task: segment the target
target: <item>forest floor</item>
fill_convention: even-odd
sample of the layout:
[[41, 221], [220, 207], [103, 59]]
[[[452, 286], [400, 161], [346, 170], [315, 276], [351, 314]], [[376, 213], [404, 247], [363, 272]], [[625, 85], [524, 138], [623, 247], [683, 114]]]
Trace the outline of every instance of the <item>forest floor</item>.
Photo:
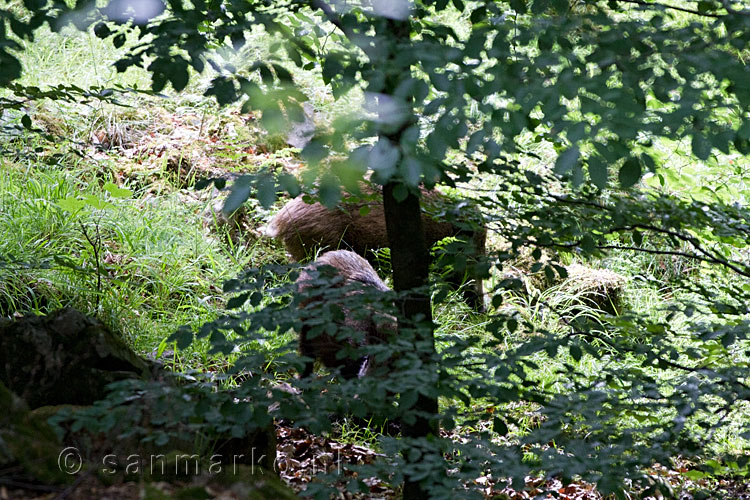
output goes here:
[[[260, 229], [288, 198], [267, 209], [251, 197], [238, 212], [228, 217], [220, 211], [228, 193], [214, 188], [195, 190], [195, 182], [204, 177], [234, 178], [263, 169], [297, 174], [304, 164], [299, 155], [299, 134], [271, 135], [262, 130], [257, 116], [234, 109], [219, 109], [202, 95], [200, 79], [184, 92], [165, 99], [134, 96], [127, 106], [38, 102], [15, 114], [10, 111], [0, 113], [0, 209], [0, 257], [13, 254], [22, 265], [15, 268], [0, 267], [0, 316], [40, 314], [63, 307], [75, 307], [102, 320], [140, 354], [161, 359], [178, 371], [223, 372], [229, 361], [209, 353], [206, 342], [181, 351], [165, 340], [183, 324], [196, 329], [225, 312], [226, 297], [220, 284], [248, 268], [289, 261], [281, 244], [264, 237]], [[42, 34], [24, 51], [25, 84], [43, 86], [61, 74], [80, 87], [113, 82], [148, 89], [149, 74], [117, 74], [110, 64], [119, 57], [109, 44], [89, 34]], [[297, 492], [303, 490], [320, 470], [341, 472], [343, 486], [351, 476], [346, 465], [371, 463], [382, 458], [373, 434], [341, 429], [322, 437], [280, 422], [276, 422], [278, 475]], [[661, 318], [677, 293], [674, 283], [682, 278], [698, 280], [702, 269], [691, 260], [675, 257], [633, 256], [612, 252], [606, 260], [567, 263], [624, 277], [622, 292], [623, 307]], [[242, 491], [200, 480], [148, 483], [138, 480], [105, 485], [93, 474], [85, 474], [65, 489], [3, 484], [0, 470], [0, 500], [102, 499], [187, 498], [247, 498]], [[672, 463], [653, 466], [648, 474], [660, 493], [647, 497], [637, 490], [622, 492], [624, 498], [697, 500], [711, 498], [750, 500], [750, 484], [743, 471], [705, 472], [700, 459], [675, 458]], [[516, 262], [528, 293], [512, 296], [504, 307], [514, 308], [522, 318], [540, 327], [555, 328], [540, 304], [545, 300], [572, 314], [597, 313], [582, 307], [581, 290], [569, 282], [542, 289], [539, 273], [530, 273], [528, 263]], [[538, 498], [541, 491], [549, 491], [548, 499], [587, 500], [602, 498], [590, 483], [527, 478], [524, 491], [513, 491], [501, 477], [476, 477], [474, 486], [489, 500], [522, 500]], [[731, 184], [732, 171], [710, 166], [695, 166], [676, 144], [660, 144], [665, 161], [675, 163], [664, 171], [669, 183], [698, 198], [709, 188]], [[439, 336], [453, 333], [486, 335], [487, 317], [471, 312], [457, 300], [434, 310]], [[337, 110], [351, 105], [346, 99], [334, 102], [317, 74], [297, 74], [317, 114], [314, 125], [327, 128]], [[528, 141], [534, 168], [552, 168], [556, 154], [551, 144]], [[398, 499], [400, 492], [381, 482], [366, 481], [371, 491], [357, 498]], [[97, 284], [94, 252], [84, 232], [101, 230], [101, 284]], [[539, 417], [536, 407], [520, 409], [518, 434], [534, 426]], [[724, 451], [735, 452], [745, 445], [734, 428], [721, 437]], [[553, 387], [558, 376], [552, 363], [543, 363], [537, 381]], [[272, 336], [258, 350], [284, 345], [294, 339], [287, 332]], [[75, 214], [64, 208], [66, 199], [91, 202]], [[35, 129], [51, 136], [49, 141], [20, 125], [27, 112]], [[493, 427], [481, 408], [468, 408], [487, 430]], [[596, 372], [601, 365], [565, 361], [585, 372]], [[262, 57], [267, 44], [258, 33], [255, 46]], [[507, 345], [522, 341], [522, 332], [504, 339]], [[127, 191], [116, 196], [106, 189], [109, 183]], [[501, 243], [491, 231], [488, 247], [497, 249]], [[487, 285], [494, 285], [501, 276], [494, 275]], [[460, 442], [462, 435], [445, 436]]]
[[[207, 116], [192, 112], [171, 112], [155, 108], [148, 111], [148, 124], [131, 127], [124, 120], [115, 127], [93, 129], [87, 139], [89, 144], [83, 151], [84, 160], [91, 168], [106, 172], [118, 184], [135, 190], [135, 196], [143, 200], [175, 195], [190, 208], [194, 220], [203, 220], [204, 231], [231, 252], [238, 247], [259, 246], [264, 250], [246, 259], [234, 269], [272, 259], [284, 258], [278, 245], [263, 240], [258, 228], [266, 221], [269, 214], [256, 206], [257, 210], [244, 210], [229, 221], [221, 221], [221, 194], [210, 190], [200, 192], [189, 189], [198, 179], [208, 177], [230, 178], [262, 168], [280, 169], [294, 173], [302, 166], [295, 150], [278, 137], [268, 138], [256, 127], [254, 116], [235, 113]], [[381, 456], [365, 442], [312, 435], [302, 429], [277, 424], [277, 461], [280, 477], [296, 491], [302, 491], [318, 471], [342, 471], [342, 498], [348, 498], [343, 490], [347, 477], [346, 464], [370, 463]], [[0, 485], [0, 499], [120, 499], [153, 498], [156, 490], [167, 498], [189, 486], [197, 488], [200, 498], [243, 498], [229, 486], [163, 482], [147, 485], [135, 481], [105, 486], [93, 476], [85, 475], [66, 489], [49, 491], [15, 488], [11, 484]], [[694, 498], [689, 491], [716, 491], [716, 498], [750, 499], [750, 484], [741, 478], [699, 477], [690, 473], [694, 468], [689, 462], [676, 459], [672, 465], [652, 467], [651, 477], [665, 496], [686, 499]], [[591, 484], [579, 482], [566, 484], [528, 477], [524, 491], [515, 491], [501, 479], [485, 476], [476, 479], [476, 484], [488, 499], [523, 500], [535, 498], [543, 491], [552, 492], [546, 497], [567, 500], [590, 500], [602, 498]], [[367, 482], [371, 494], [358, 496], [364, 498], [397, 498], [399, 493], [383, 482]], [[132, 260], [133, 256], [108, 250], [105, 262], [113, 266]], [[54, 121], [47, 115], [39, 115], [39, 125], [54, 133]], [[160, 344], [148, 340], [135, 344], [144, 352], [156, 350]], [[624, 492], [625, 498], [638, 498], [639, 492]], [[130, 117], [132, 122], [141, 121], [139, 117]]]

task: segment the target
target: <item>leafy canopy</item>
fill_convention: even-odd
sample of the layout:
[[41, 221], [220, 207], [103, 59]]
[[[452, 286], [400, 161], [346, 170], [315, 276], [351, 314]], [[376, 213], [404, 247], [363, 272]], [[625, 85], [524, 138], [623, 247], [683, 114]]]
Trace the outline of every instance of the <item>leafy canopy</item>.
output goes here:
[[[101, 11], [87, 3], [68, 4], [25, 1], [29, 16], [0, 10], [0, 83], [6, 86], [20, 75], [15, 36], [30, 40], [41, 23], [95, 25], [95, 33], [122, 45], [121, 26], [138, 31], [140, 40], [117, 65], [119, 71], [138, 64], [153, 73], [153, 91], [185, 89], [192, 73], [212, 68], [216, 75], [205, 93], [224, 105], [240, 100], [244, 110], [261, 110], [263, 123], [272, 130], [301, 119], [304, 96], [295, 86], [292, 67], [318, 71], [337, 99], [355, 88], [364, 91], [365, 109], [337, 120], [333, 131], [318, 135], [301, 153], [314, 168], [300, 178], [307, 188], [316, 183], [322, 200], [331, 206], [368, 171], [375, 183], [397, 183], [397, 198], [417, 187], [493, 178], [498, 189], [477, 199], [487, 209], [488, 225], [508, 243], [489, 257], [498, 272], [524, 248], [551, 249], [593, 258], [613, 250], [694, 258], [715, 280], [689, 279], [660, 319], [634, 310], [601, 323], [561, 316], [557, 328], [540, 326], [501, 307], [519, 280], [498, 280], [486, 336], [446, 335], [436, 359], [437, 373], [421, 369], [424, 358], [407, 330], [390, 347], [397, 360], [385, 385], [377, 375], [326, 386], [325, 398], [309, 379], [295, 382], [307, 390], [294, 397], [281, 391], [263, 392], [266, 374], [246, 379], [239, 388], [263, 406], [267, 396], [282, 403], [279, 411], [317, 430], [327, 428], [326, 409], [409, 420], [418, 395], [442, 398], [441, 424], [448, 432], [458, 424], [482, 430], [475, 407], [500, 408], [521, 402], [537, 404], [543, 417], [538, 427], [504, 439], [516, 425], [510, 413], [493, 414], [493, 428], [462, 435], [460, 442], [440, 437], [383, 440], [388, 460], [362, 470], [397, 482], [406, 477], [421, 481], [434, 498], [481, 497], [473, 481], [488, 472], [521, 488], [525, 477], [536, 474], [593, 481], [602, 492], [622, 496], [625, 478], [645, 487], [644, 468], [680, 454], [702, 454], [715, 432], [749, 400], [747, 352], [748, 321], [747, 208], [718, 201], [697, 201], [639, 184], [646, 173], [664, 179], [656, 148], [664, 138], [689, 146], [695, 161], [750, 151], [750, 68], [745, 64], [750, 38], [750, 13], [741, 2], [712, 0], [675, 4], [630, 0], [388, 1], [329, 3], [322, 1], [174, 1], [144, 16], [128, 10], [129, 2], [114, 1]], [[275, 329], [299, 326], [304, 309], [288, 297], [293, 290], [276, 289], [273, 270], [264, 268], [226, 286], [239, 294], [231, 306], [250, 304], [200, 330], [217, 351], [228, 352]], [[224, 64], [212, 51], [218, 47], [242, 48], [247, 31], [261, 26], [271, 40], [272, 58], [237, 67]], [[234, 205], [252, 194], [269, 206], [280, 190], [298, 193], [298, 178], [246, 177], [233, 184]], [[244, 350], [235, 369], [267, 366], [263, 353]], [[539, 371], [555, 360], [558, 384], [542, 384]], [[534, 265], [551, 279], [565, 272], [554, 262]], [[504, 349], [504, 338], [520, 331], [528, 332], [522, 344]], [[556, 159], [549, 166], [534, 144], [551, 145]], [[587, 358], [603, 361], [595, 372], [585, 370]], [[193, 332], [178, 332], [179, 344], [192, 341]], [[288, 358], [273, 359], [282, 371]], [[323, 483], [310, 486], [324, 496]]]

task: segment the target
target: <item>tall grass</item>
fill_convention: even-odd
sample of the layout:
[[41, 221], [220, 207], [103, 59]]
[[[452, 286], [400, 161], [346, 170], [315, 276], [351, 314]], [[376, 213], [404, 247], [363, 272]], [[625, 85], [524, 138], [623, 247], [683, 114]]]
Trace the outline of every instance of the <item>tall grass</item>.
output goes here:
[[[197, 326], [219, 314], [225, 299], [220, 290], [221, 282], [238, 273], [245, 267], [278, 257], [271, 248], [252, 241], [230, 247], [204, 227], [201, 202], [187, 204], [179, 192], [157, 197], [146, 195], [115, 200], [95, 182], [84, 182], [89, 164], [63, 168], [21, 164], [0, 158], [0, 190], [2, 194], [0, 226], [0, 254], [12, 260], [1, 267], [0, 294], [2, 314], [45, 313], [58, 307], [71, 306], [101, 317], [131, 340], [134, 346], [141, 351], [151, 350], [182, 323]], [[89, 207], [75, 213], [62, 209], [58, 202], [67, 198], [92, 196], [111, 205], [102, 211]]]
[[[24, 136], [4, 140], [19, 154], [0, 156], [0, 289], [0, 315], [9, 316], [28, 313], [41, 314], [70, 305], [97, 316], [126, 337], [137, 350], [145, 354], [164, 347], [163, 341], [182, 323], [196, 327], [220, 314], [226, 297], [221, 292], [221, 282], [248, 267], [286, 258], [278, 246], [245, 233], [237, 240], [204, 227], [205, 198], [187, 196], [162, 165], [156, 174], [140, 172], [121, 179], [122, 163], [148, 160], [149, 151], [141, 158], [123, 160], [116, 147], [103, 156], [75, 156], [58, 145], [39, 142]], [[193, 113], [206, 118], [207, 128], [226, 120], [226, 114], [201, 95], [209, 73], [195, 79], [184, 93], [161, 101], [130, 99], [131, 108], [46, 102], [29, 111], [36, 122], [76, 143], [89, 143], [93, 132], [104, 131], [121, 144], [135, 135], [169, 131], [161, 107], [174, 114]], [[23, 84], [40, 86], [62, 84], [85, 86], [117, 84], [149, 88], [149, 74], [133, 69], [118, 75], [111, 65], [133, 41], [118, 50], [91, 34], [67, 29], [58, 34], [42, 29], [22, 53], [24, 67]], [[673, 283], [681, 279], [711, 279], [694, 275], [689, 263], [614, 252], [600, 264], [627, 277], [623, 307], [660, 321], [668, 317], [665, 308], [677, 298]], [[567, 322], [581, 316], [605, 330], [610, 319], [562, 284], [542, 289], [530, 287], [523, 293], [506, 295], [503, 308], [524, 319], [530, 327], [505, 336], [498, 349], [514, 347], [539, 330], [563, 332]], [[669, 189], [704, 192], [709, 183], [699, 179], [706, 173], [732, 185], [725, 191], [747, 197], [744, 181], [733, 184], [722, 169], [722, 158], [703, 164], [687, 164], [680, 145], [661, 142], [654, 145], [667, 170], [675, 166], [695, 177], [666, 178]], [[434, 310], [439, 343], [447, 337], [486, 336], [487, 316], [470, 312], [457, 295]], [[585, 354], [579, 361], [564, 355], [551, 359], [540, 353], [534, 380], [549, 390], [562, 391], [560, 372], [569, 364], [584, 376], [595, 376], [605, 363], [634, 364], [628, 357], [597, 359]], [[364, 96], [355, 91], [344, 100], [334, 101], [320, 78], [319, 67], [303, 72], [287, 64], [313, 104], [324, 126], [333, 116], [356, 108]], [[254, 60], [272, 58], [269, 36], [258, 30], [248, 34], [248, 45], [239, 52], [224, 52], [223, 57], [241, 70]], [[525, 167], [544, 171], [554, 163], [554, 147], [527, 134], [518, 141], [540, 159], [525, 158]], [[73, 214], [59, 205], [60, 200], [87, 196], [112, 204], [102, 211], [89, 207]], [[191, 352], [170, 354], [182, 364], [197, 368], [215, 362], [199, 344]], [[109, 180], [133, 189], [133, 196], [112, 199], [101, 186]], [[722, 449], [739, 450], [742, 442], [730, 425], [720, 437]], [[470, 187], [487, 192], [497, 188], [497, 179], [477, 177]], [[372, 436], [348, 425], [342, 432], [353, 440], [372, 442]], [[292, 333], [269, 333], [269, 346], [278, 346], [290, 340]], [[242, 157], [241, 145], [226, 141], [225, 158]], [[533, 425], [533, 408], [521, 408], [521, 427]], [[747, 159], [734, 159], [741, 172], [747, 172]], [[685, 318], [675, 317], [673, 327], [678, 331], [684, 327]], [[251, 213], [253, 224], [260, 225], [265, 213]], [[247, 161], [270, 162], [274, 159], [260, 156]], [[653, 177], [644, 184], [657, 188], [658, 180]], [[490, 248], [503, 244], [490, 237]], [[482, 411], [478, 408], [466, 408], [467, 413]], [[648, 343], [647, 335], [636, 340]], [[40, 147], [42, 154], [29, 154]]]

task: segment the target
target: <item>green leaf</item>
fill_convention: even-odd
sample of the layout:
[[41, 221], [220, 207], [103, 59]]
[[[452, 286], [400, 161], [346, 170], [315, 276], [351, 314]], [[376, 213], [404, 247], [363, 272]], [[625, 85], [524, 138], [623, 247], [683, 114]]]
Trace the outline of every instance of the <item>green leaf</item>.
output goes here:
[[512, 318], [507, 321], [506, 325], [508, 330], [511, 334], [515, 332], [517, 330], [518, 326], [518, 321]]
[[588, 168], [589, 175], [594, 185], [601, 189], [606, 188], [608, 183], [608, 165], [602, 161], [597, 157], [593, 157], [589, 159]]
[[570, 354], [573, 359], [577, 362], [581, 360], [582, 356], [582, 351], [580, 347], [579, 346], [574, 344], [570, 346]]
[[573, 146], [568, 149], [559, 155], [556, 161], [554, 169], [555, 173], [562, 175], [572, 170], [578, 162], [580, 152], [577, 146]]
[[115, 198], [128, 198], [132, 196], [132, 191], [128, 189], [119, 187], [112, 182], [108, 182], [104, 184], [103, 189], [108, 192]]
[[84, 195], [84, 201], [86, 205], [90, 206], [95, 209], [100, 210], [108, 209], [109, 208], [113, 208], [112, 204], [107, 202], [101, 198], [95, 195]]
[[513, 10], [520, 14], [523, 14], [527, 12], [526, 0], [510, 0], [510, 5]]
[[401, 202], [405, 200], [409, 195], [409, 191], [407, 187], [403, 184], [399, 184], [395, 186], [393, 191], [393, 195], [397, 202]]
[[596, 244], [593, 237], [589, 234], [584, 234], [581, 240], [580, 245], [583, 251], [590, 254], [594, 252], [596, 248]]
[[697, 157], [702, 160], [707, 160], [711, 154], [712, 146], [709, 140], [699, 132], [695, 131], [693, 134], [691, 143], [692, 149], [693, 154]]
[[545, 266], [543, 270], [544, 270], [545, 278], [546, 278], [548, 282], [552, 282], [555, 280], [556, 276], [554, 270], [551, 266]]
[[705, 473], [698, 470], [692, 469], [694, 470], [689, 470], [682, 473], [683, 476], [692, 481], [698, 481], [705, 478], [709, 476], [709, 475]]
[[446, 99], [442, 97], [438, 97], [440, 98], [433, 99], [426, 104], [423, 109], [423, 114], [427, 116], [432, 115], [436, 113], [440, 110], [441, 106], [445, 105]]
[[247, 176], [241, 176], [230, 186], [230, 193], [225, 202], [222, 211], [225, 215], [230, 215], [240, 208], [246, 200], [250, 197], [251, 191], [251, 179]]
[[708, 13], [715, 12], [717, 7], [715, 3], [711, 1], [702, 0], [697, 3], [697, 9], [699, 13], [704, 14]]
[[268, 175], [260, 178], [256, 184], [256, 196], [258, 200], [264, 208], [268, 208], [276, 201], [276, 186], [272, 177]]
[[230, 36], [230, 41], [233, 49], [236, 51], [240, 50], [246, 42], [245, 35], [243, 31], [234, 31]]
[[479, 129], [471, 135], [467, 144], [466, 153], [468, 156], [479, 150], [483, 143], [485, 139], [486, 133], [484, 129]]
[[251, 306], [256, 307], [262, 302], [263, 298], [263, 294], [260, 292], [256, 291], [251, 294], [249, 299]]
[[341, 192], [339, 186], [335, 182], [331, 181], [326, 182], [324, 179], [319, 189], [319, 195], [321, 203], [328, 208], [332, 208], [336, 206], [341, 199]]
[[170, 66], [170, 71], [168, 75], [168, 79], [172, 85], [175, 91], [179, 92], [185, 88], [189, 81], [188, 62], [181, 58], [177, 58]]
[[491, 303], [494, 308], [499, 308], [505, 302], [505, 298], [502, 294], [497, 294], [492, 297]]
[[500, 436], [504, 436], [508, 434], [509, 430], [504, 420], [499, 417], [494, 417], [493, 422], [493, 431]]
[[407, 410], [412, 408], [417, 404], [418, 394], [416, 390], [409, 390], [401, 393], [399, 400], [399, 406], [404, 409]]
[[573, 168], [570, 179], [573, 186], [577, 187], [583, 184], [584, 180], [584, 174], [583, 169], [580, 163], [576, 163]]
[[30, 130], [32, 129], [32, 121], [28, 114], [24, 114], [21, 119], [22, 124], [25, 129]]
[[126, 37], [124, 33], [119, 33], [112, 39], [112, 43], [115, 48], [120, 48], [124, 45], [126, 41]]
[[23, 0], [23, 3], [25, 7], [31, 11], [38, 10], [36, 9], [41, 9], [48, 3], [44, 0]]
[[291, 73], [287, 69], [282, 66], [278, 64], [272, 64], [275, 73], [279, 81], [285, 83], [293, 83], [293, 78]]
[[750, 120], [745, 120], [742, 124], [738, 129], [737, 131], [737, 135], [740, 139], [745, 140], [750, 140]]
[[213, 79], [209, 88], [205, 91], [204, 95], [209, 96], [215, 96], [217, 103], [221, 106], [231, 103], [237, 99], [237, 94], [234, 82], [228, 78], [223, 76], [220, 76]]
[[423, 170], [421, 162], [415, 158], [411, 157], [406, 157], [399, 165], [399, 172], [406, 183], [410, 186], [417, 187], [422, 177]]
[[75, 213], [81, 210], [86, 206], [86, 202], [82, 200], [78, 199], [74, 197], [66, 197], [68, 198], [61, 199], [56, 202], [56, 205], [65, 210], [71, 213]]
[[226, 184], [226, 179], [222, 178], [205, 178], [198, 180], [195, 184], [195, 190], [201, 190], [213, 185], [219, 190], [223, 190]]
[[338, 54], [334, 53], [326, 57], [323, 62], [322, 69], [322, 76], [324, 83], [328, 84], [337, 76], [343, 73], [343, 67], [340, 62], [338, 58]]
[[560, 347], [559, 343], [553, 342], [551, 343], [547, 343], [545, 347], [545, 351], [550, 358], [555, 358]]
[[247, 300], [249, 296], [249, 293], [245, 293], [228, 299], [226, 307], [229, 309], [236, 309], [244, 305]]
[[647, 171], [654, 172], [656, 171], [656, 162], [653, 157], [649, 154], [644, 152], [644, 153], [640, 155], [640, 160], [642, 164], [647, 170]]
[[294, 64], [299, 67], [303, 66], [304, 62], [300, 53], [294, 46], [290, 44], [286, 44], [284, 47], [287, 54]]
[[328, 147], [320, 139], [312, 139], [302, 150], [300, 154], [303, 159], [312, 164], [318, 163], [328, 156]]
[[368, 156], [368, 164], [378, 175], [378, 179], [387, 180], [396, 172], [396, 166], [400, 158], [400, 151], [386, 138], [381, 137], [371, 150]]
[[480, 7], [473, 10], [470, 16], [470, 20], [472, 24], [476, 24], [486, 20], [487, 18], [487, 11], [486, 7]]
[[641, 165], [637, 159], [630, 157], [625, 162], [620, 169], [618, 176], [619, 181], [622, 188], [628, 188], [636, 184], [640, 179], [642, 174]]
[[285, 172], [280, 174], [278, 178], [278, 182], [280, 187], [287, 192], [290, 196], [295, 197], [299, 195], [301, 191], [299, 182], [295, 176], [291, 174]]
[[108, 26], [104, 22], [100, 22], [95, 25], [94, 29], [94, 33], [97, 37], [102, 39], [106, 38], [112, 34], [112, 33]]
[[194, 339], [194, 335], [192, 331], [187, 327], [181, 327], [178, 331], [172, 334], [167, 340], [171, 342], [176, 342], [178, 349], [185, 349], [190, 346]]

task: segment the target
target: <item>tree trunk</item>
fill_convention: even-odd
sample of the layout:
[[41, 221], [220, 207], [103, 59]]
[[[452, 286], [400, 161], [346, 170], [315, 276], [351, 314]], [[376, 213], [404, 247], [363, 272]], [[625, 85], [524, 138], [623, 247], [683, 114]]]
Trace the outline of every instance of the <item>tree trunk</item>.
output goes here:
[[[416, 288], [427, 284], [428, 279], [430, 255], [426, 246], [422, 229], [420, 204], [418, 196], [411, 193], [401, 202], [397, 201], [393, 194], [396, 183], [389, 183], [384, 186], [383, 197], [386, 223], [392, 262], [394, 289], [399, 292]], [[427, 341], [431, 346], [430, 351], [423, 354], [424, 369], [434, 369], [429, 359], [434, 351], [434, 332], [432, 326], [431, 304], [429, 296], [422, 292], [414, 292], [409, 294], [397, 304], [399, 312], [398, 319], [399, 330], [421, 326], [417, 330], [415, 342], [421, 344]], [[404, 426], [402, 430], [405, 437], [418, 438], [437, 433], [437, 423], [424, 415], [435, 416], [438, 412], [437, 399], [419, 395], [413, 410], [419, 414], [413, 424]], [[426, 499], [428, 495], [418, 482], [410, 481], [407, 475], [403, 490], [403, 499]], [[431, 325], [427, 329], [424, 325]]]
[[[430, 297], [423, 291], [412, 291], [427, 284], [429, 275], [430, 254], [424, 238], [419, 195], [411, 191], [401, 202], [396, 199], [394, 192], [399, 182], [390, 181], [383, 186], [383, 198], [386, 226], [391, 254], [394, 290], [398, 292], [413, 290], [398, 302], [398, 330], [415, 329], [415, 344], [431, 346], [422, 356], [424, 370], [435, 370], [432, 359], [435, 349]], [[388, 19], [386, 36], [391, 40], [384, 89], [384, 94], [393, 95], [396, 89], [410, 71], [410, 67], [402, 68], [394, 63], [401, 44], [409, 41], [411, 32], [409, 21]], [[435, 417], [438, 413], [438, 404], [436, 398], [419, 395], [412, 411], [417, 414], [416, 422], [402, 427], [403, 435], [408, 438], [421, 438], [438, 432], [438, 426]], [[417, 481], [413, 481], [406, 475], [402, 498], [422, 500], [430, 497]], [[393, 145], [400, 145], [403, 131], [417, 119], [413, 117], [392, 133], [381, 132], [381, 136], [390, 140]], [[384, 116], [384, 121], [388, 121], [389, 116]]]

